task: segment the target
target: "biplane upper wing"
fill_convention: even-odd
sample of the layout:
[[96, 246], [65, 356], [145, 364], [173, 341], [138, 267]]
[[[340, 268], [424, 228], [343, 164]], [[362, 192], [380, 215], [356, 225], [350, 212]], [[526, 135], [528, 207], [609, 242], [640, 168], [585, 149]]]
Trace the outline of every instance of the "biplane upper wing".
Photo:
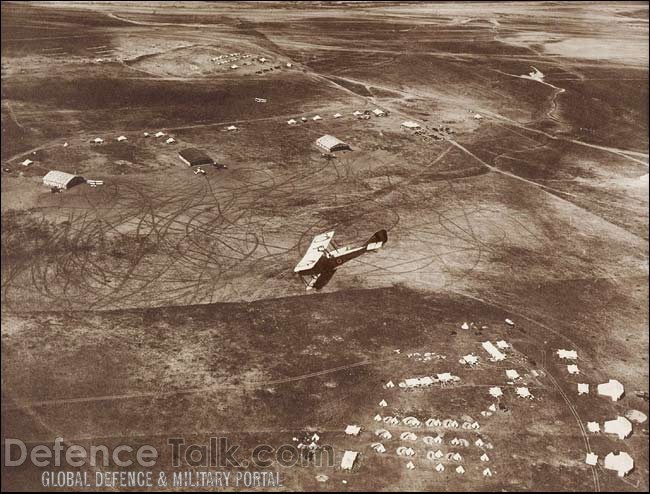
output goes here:
[[305, 254], [298, 264], [294, 267], [294, 272], [298, 273], [299, 272], [308, 270], [314, 267], [329, 245], [334, 235], [334, 231], [329, 231], [315, 236]]

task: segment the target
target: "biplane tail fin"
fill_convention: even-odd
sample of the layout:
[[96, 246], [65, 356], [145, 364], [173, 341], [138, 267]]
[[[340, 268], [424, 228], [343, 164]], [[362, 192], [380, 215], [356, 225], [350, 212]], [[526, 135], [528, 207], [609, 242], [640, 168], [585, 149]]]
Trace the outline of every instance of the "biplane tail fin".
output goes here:
[[383, 229], [376, 232], [366, 243], [366, 251], [375, 251], [379, 249], [384, 246], [387, 241], [387, 230]]

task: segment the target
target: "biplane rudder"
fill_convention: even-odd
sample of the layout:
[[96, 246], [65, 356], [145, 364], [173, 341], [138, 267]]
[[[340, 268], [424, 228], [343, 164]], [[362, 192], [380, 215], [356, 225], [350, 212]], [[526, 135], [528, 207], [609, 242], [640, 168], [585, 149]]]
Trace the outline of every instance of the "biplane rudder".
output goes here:
[[367, 250], [376, 250], [384, 246], [387, 241], [387, 232], [385, 229], [381, 229], [374, 234], [366, 243]]

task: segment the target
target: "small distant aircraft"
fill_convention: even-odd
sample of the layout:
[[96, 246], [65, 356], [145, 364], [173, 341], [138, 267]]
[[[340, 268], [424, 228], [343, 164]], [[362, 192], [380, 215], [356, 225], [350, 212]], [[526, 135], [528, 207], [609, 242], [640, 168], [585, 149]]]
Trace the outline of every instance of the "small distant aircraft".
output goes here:
[[195, 175], [204, 175], [207, 173], [201, 168], [197, 168], [194, 172]]
[[[298, 274], [306, 285], [306, 289], [322, 289], [332, 277], [339, 266], [367, 252], [377, 252], [387, 241], [387, 231], [383, 229], [375, 233], [366, 243], [358, 247], [337, 247], [333, 241], [334, 231], [325, 232], [314, 237], [305, 255], [295, 267], [294, 272]], [[334, 248], [330, 249], [330, 243]]]

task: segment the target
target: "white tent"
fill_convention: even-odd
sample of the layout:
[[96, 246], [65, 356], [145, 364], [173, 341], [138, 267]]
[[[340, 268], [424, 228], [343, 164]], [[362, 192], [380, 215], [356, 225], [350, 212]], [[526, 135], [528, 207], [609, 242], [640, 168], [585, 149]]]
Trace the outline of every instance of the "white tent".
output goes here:
[[500, 387], [496, 386], [494, 387], [490, 387], [489, 392], [489, 394], [495, 398], [498, 398], [503, 395], [503, 393]]
[[510, 369], [508, 370], [506, 370], [506, 377], [511, 380], [515, 380], [520, 378], [520, 376], [516, 370]]
[[505, 359], [507, 356], [497, 349], [490, 341], [482, 342], [482, 348], [490, 354], [491, 358], [490, 360], [494, 362], [501, 361]]
[[578, 366], [574, 364], [570, 364], [572, 365], [567, 365], [567, 369], [570, 374], [579, 374], [580, 372]]
[[604, 432], [617, 435], [620, 439], [624, 439], [629, 436], [632, 431], [632, 425], [630, 421], [626, 418], [619, 415], [616, 419], [611, 420], [604, 423]]
[[587, 428], [589, 432], [596, 433], [600, 432], [600, 426], [598, 422], [587, 422]]
[[421, 378], [407, 378], [404, 382], [406, 387], [412, 388], [413, 387], [422, 387], [432, 385], [434, 382], [431, 377], [426, 376]]
[[226, 130], [230, 131], [234, 131], [238, 129], [235, 125], [231, 125], [227, 127]]
[[294, 125], [298, 122], [294, 119], [291, 119], [287, 121], [287, 124], [292, 125]]
[[375, 414], [374, 420], [381, 423], [382, 419], [381, 415], [377, 414], [376, 416]]
[[454, 461], [460, 462], [462, 461], [462, 457], [459, 453], [455, 452], [451, 457]]
[[20, 163], [23, 166], [28, 166], [34, 163], [33, 161], [29, 159], [26, 159]]
[[395, 386], [393, 382], [392, 381], [388, 381], [385, 385], [386, 388], [394, 388]]
[[590, 452], [586, 455], [585, 463], [592, 466], [596, 466], [597, 465], [598, 455]]
[[363, 115], [363, 112], [356, 110], [358, 111], [353, 112], [354, 117], [355, 116], [359, 116]]
[[158, 131], [154, 136], [158, 138], [166, 135], [164, 134], [166, 133], [161, 132], [163, 131]]
[[388, 431], [384, 429], [379, 429], [375, 431], [375, 434], [383, 439], [388, 440], [392, 438], [392, 434]]
[[558, 349], [556, 353], [558, 354], [559, 358], [564, 359], [575, 360], [579, 357], [577, 357], [577, 352], [574, 350], [570, 350]]
[[349, 435], [356, 436], [358, 435], [360, 431], [360, 427], [356, 425], [348, 425], [345, 430], [345, 434]]
[[462, 364], [465, 364], [471, 366], [473, 366], [477, 364], [480, 358], [472, 354], [469, 354], [464, 356], [458, 361]]
[[439, 472], [443, 472], [445, 469], [444, 465], [440, 463], [438, 463], [435, 468], [436, 471]]
[[333, 115], [334, 118], [338, 118], [342, 117], [342, 114], [338, 113], [337, 113]]
[[489, 460], [489, 458], [487, 454], [485, 452], [480, 458], [481, 461], [484, 462], [488, 462]]
[[174, 138], [171, 137], [169, 138], [164, 142], [167, 144], [171, 144], [175, 142], [176, 142]]
[[375, 109], [371, 112], [376, 116], [385, 116], [386, 114], [383, 110], [376, 108], [378, 109]]
[[386, 449], [381, 443], [374, 443], [370, 446], [377, 452], [379, 453], [383, 453], [387, 450]]
[[425, 444], [429, 445], [433, 445], [434, 443], [434, 438], [431, 436], [424, 436], [422, 439]]
[[123, 135], [120, 135], [116, 140], [119, 142], [126, 141], [127, 139], [127, 137]]
[[443, 442], [443, 437], [441, 435], [437, 435], [434, 439], [433, 442], [437, 444], [442, 444]]
[[497, 348], [502, 349], [508, 349], [510, 346], [507, 342], [503, 340], [499, 340], [496, 344]]
[[511, 319], [507, 318], [506, 317], [505, 322], [506, 324], [510, 326], [514, 326], [515, 325], [513, 321]]
[[351, 470], [353, 467], [358, 455], [358, 452], [352, 451], [345, 451], [341, 463], [341, 468], [344, 470]]
[[527, 387], [517, 387], [516, 390], [516, 394], [520, 397], [524, 398], [533, 399], [534, 398]]
[[434, 418], [430, 418], [426, 420], [425, 425], [428, 427], [437, 427], [441, 426], [441, 421], [438, 419]]
[[459, 381], [460, 379], [456, 376], [455, 376], [448, 372], [444, 372], [446, 373], [440, 373], [436, 376], [438, 380], [439, 381], [444, 384], [454, 381]]
[[416, 441], [417, 439], [417, 435], [411, 432], [406, 431], [401, 434], [400, 437], [401, 440], [405, 440]]
[[634, 468], [634, 462], [632, 458], [629, 454], [625, 452], [621, 452], [617, 455], [611, 452], [605, 457], [604, 464], [604, 468], [612, 470], [617, 471], [619, 477], [624, 477], [628, 473]]
[[578, 383], [577, 386], [579, 395], [586, 394], [590, 393], [589, 392], [589, 384], [583, 383]]
[[322, 120], [322, 119], [323, 118], [318, 115], [314, 116], [312, 119], [313, 121], [317, 121]]
[[478, 438], [474, 443], [477, 447], [481, 447], [485, 444], [484, 443], [481, 438]]
[[491, 404], [488, 408], [490, 411], [495, 412], [497, 411], [497, 407], [495, 403]]
[[461, 329], [466, 330], [470, 329], [469, 328], [469, 326], [467, 322], [465, 322], [461, 325]]
[[406, 466], [406, 468], [410, 470], [414, 470], [415, 468], [415, 466], [412, 461], [409, 461]]
[[483, 118], [480, 114], [476, 113], [477, 114], [474, 114], [473, 118], [477, 120], [479, 120]]
[[94, 139], [93, 140], [92, 142], [96, 144], [100, 144], [104, 142], [105, 141], [101, 138], [98, 137]]
[[387, 406], [387, 402], [386, 401], [382, 399], [379, 403], [380, 408], [381, 407], [385, 407]]
[[409, 426], [412, 427], [418, 427], [422, 424], [421, 423], [417, 418], [413, 417], [407, 417], [402, 420], [404, 424]]
[[487, 468], [483, 470], [483, 476], [487, 477], [491, 477], [493, 475], [490, 469], [488, 468]]
[[144, 137], [148, 137], [151, 135], [147, 132], [144, 132], [143, 135]]
[[613, 401], [617, 401], [624, 393], [624, 386], [617, 380], [609, 379], [608, 383], [600, 384], [598, 385], [597, 390], [598, 394], [602, 396], [606, 396], [610, 397]]
[[456, 468], [456, 472], [459, 474], [464, 474], [465, 472], [465, 470], [462, 465], [460, 465]]

